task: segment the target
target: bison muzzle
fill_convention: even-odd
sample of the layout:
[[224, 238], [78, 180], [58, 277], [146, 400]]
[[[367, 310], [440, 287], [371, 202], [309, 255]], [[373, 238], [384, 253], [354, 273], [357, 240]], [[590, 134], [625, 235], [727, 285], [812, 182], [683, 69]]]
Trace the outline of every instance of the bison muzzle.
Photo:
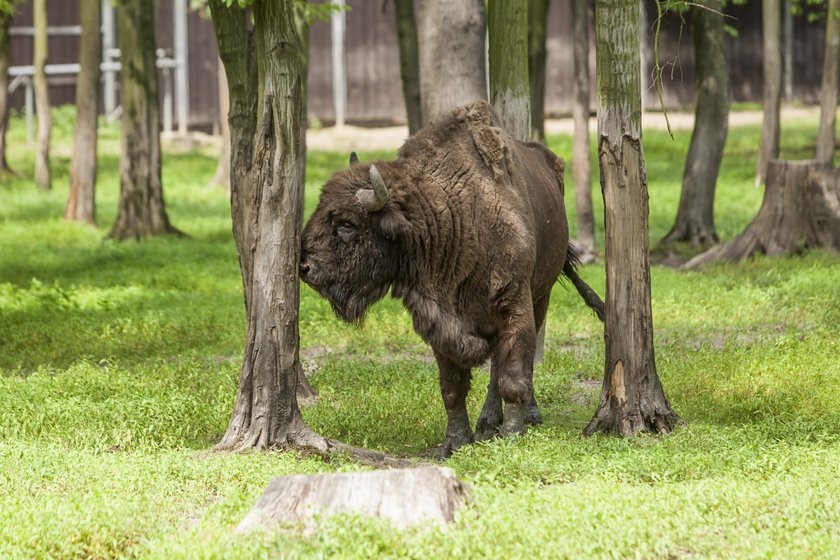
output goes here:
[[[352, 155], [349, 168], [336, 172], [323, 188], [319, 204], [303, 231], [300, 278], [330, 302], [337, 316], [348, 322], [358, 322], [370, 306], [390, 292], [402, 300], [412, 317], [415, 330], [432, 348], [439, 367], [441, 391], [448, 420], [442, 457], [476, 438], [523, 433], [526, 425], [541, 422], [533, 391], [533, 371], [536, 333], [545, 319], [552, 287], [562, 272], [570, 278], [589, 304], [603, 315], [603, 302], [575, 275], [576, 256], [569, 249], [563, 185], [564, 162], [541, 144], [517, 142], [502, 129], [490, 104], [477, 102], [458, 109], [405, 141], [394, 161], [362, 164]], [[492, 366], [488, 394], [473, 435], [465, 402], [470, 387], [471, 369], [490, 358]]]

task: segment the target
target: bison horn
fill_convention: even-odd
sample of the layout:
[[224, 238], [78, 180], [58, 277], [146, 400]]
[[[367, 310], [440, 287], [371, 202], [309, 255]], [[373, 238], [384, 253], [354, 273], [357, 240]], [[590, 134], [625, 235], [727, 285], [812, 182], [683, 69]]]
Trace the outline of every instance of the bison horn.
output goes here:
[[351, 152], [349, 159], [349, 165], [351, 165], [351, 166], [359, 161], [359, 160], [356, 153], [355, 152]]
[[388, 193], [386, 185], [380, 174], [374, 165], [370, 165], [370, 177], [373, 190], [361, 189], [357, 192], [357, 198], [361, 205], [370, 212], [375, 212], [381, 210], [386, 204], [388, 197]]

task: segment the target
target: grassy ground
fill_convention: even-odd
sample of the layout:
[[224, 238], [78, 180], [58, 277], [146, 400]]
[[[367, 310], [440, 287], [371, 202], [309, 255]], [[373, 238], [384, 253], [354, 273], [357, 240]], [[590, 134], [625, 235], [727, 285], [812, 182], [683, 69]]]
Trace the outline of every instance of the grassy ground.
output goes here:
[[[688, 425], [669, 437], [581, 437], [580, 431], [593, 412], [603, 368], [602, 326], [567, 287], [557, 286], [549, 313], [546, 363], [536, 371], [536, 389], [546, 423], [515, 441], [502, 440], [466, 447], [446, 463], [471, 485], [475, 502], [448, 528], [395, 531], [383, 523], [350, 517], [325, 520], [318, 531], [307, 535], [286, 532], [236, 536], [231, 532], [272, 477], [285, 474], [360, 469], [350, 461], [329, 462], [293, 453], [216, 454], [209, 451], [224, 430], [235, 392], [244, 331], [242, 295], [225, 194], [205, 187], [215, 167], [213, 154], [170, 148], [164, 162], [165, 193], [172, 222], [191, 236], [121, 244], [103, 239], [114, 217], [118, 191], [118, 136], [114, 127], [103, 130], [98, 193], [99, 230], [64, 222], [72, 113], [56, 111], [55, 191], [38, 193], [32, 181], [33, 153], [24, 143], [22, 122], [12, 123], [10, 163], [23, 175], [0, 183], [0, 558], [214, 557], [619, 558], [835, 558], [840, 556], [840, 258], [826, 253], [771, 259], [689, 273], [655, 267], [652, 274], [657, 365], [667, 393]], [[302, 289], [301, 342], [321, 401], [303, 411], [307, 421], [322, 434], [395, 454], [421, 454], [442, 440], [444, 424], [435, 368], [399, 303], [388, 299], [376, 306], [362, 330], [340, 324], [314, 292]], [[736, 235], [758, 210], [761, 194], [752, 187], [757, 127], [731, 131], [717, 198], [717, 225], [724, 239]], [[679, 132], [676, 142], [653, 131], [644, 138], [651, 199], [651, 238], [662, 238], [674, 219], [688, 132]], [[346, 162], [346, 154], [310, 153], [307, 210], [313, 209], [320, 183]], [[784, 123], [783, 156], [809, 157], [817, 123]], [[487, 372], [477, 372], [470, 404], [474, 419], [483, 398]], [[589, 265], [582, 273], [602, 293], [604, 268]], [[570, 154], [570, 137], [550, 139], [557, 153]], [[596, 188], [596, 216], [602, 214]]]

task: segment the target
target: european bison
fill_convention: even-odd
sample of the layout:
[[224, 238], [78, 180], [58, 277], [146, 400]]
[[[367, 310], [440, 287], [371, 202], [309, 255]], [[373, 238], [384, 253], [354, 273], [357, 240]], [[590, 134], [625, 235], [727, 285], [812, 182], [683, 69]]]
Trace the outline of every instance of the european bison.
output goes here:
[[335, 173], [323, 188], [319, 204], [303, 231], [300, 277], [331, 303], [336, 314], [347, 322], [359, 321], [369, 307], [390, 292], [401, 299], [412, 317], [415, 330], [432, 348], [439, 367], [441, 391], [448, 419], [442, 457], [474, 439], [464, 399], [470, 387], [471, 369], [491, 358], [491, 375], [487, 398], [475, 428], [477, 438], [523, 433], [526, 425], [542, 422], [533, 395], [532, 380], [536, 333], [544, 321], [552, 287], [561, 272], [571, 279], [589, 305], [603, 313], [603, 303], [575, 274], [576, 256], [569, 248], [563, 185], [564, 162], [541, 144], [517, 142], [502, 129], [493, 108], [483, 101], [460, 108], [406, 140], [394, 161], [363, 165], [352, 154], [349, 168]]

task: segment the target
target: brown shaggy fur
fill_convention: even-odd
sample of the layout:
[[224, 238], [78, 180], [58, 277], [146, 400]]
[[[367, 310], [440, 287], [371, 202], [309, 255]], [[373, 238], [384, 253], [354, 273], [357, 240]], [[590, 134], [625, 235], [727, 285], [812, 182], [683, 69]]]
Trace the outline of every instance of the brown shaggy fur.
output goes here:
[[[370, 164], [355, 163], [334, 175], [323, 188], [320, 202], [303, 233], [301, 278], [329, 300], [338, 315], [348, 321], [358, 321], [372, 304], [391, 290], [394, 297], [401, 298], [412, 317], [415, 330], [433, 348], [440, 370], [441, 390], [449, 421], [443, 456], [473, 439], [465, 404], [471, 369], [489, 358], [493, 361], [489, 394], [477, 426], [478, 436], [490, 436], [500, 427], [503, 434], [522, 433], [525, 421], [540, 422], [532, 387], [535, 334], [544, 319], [552, 286], [564, 268], [574, 273], [574, 255], [568, 253], [568, 229], [563, 200], [564, 162], [541, 144], [516, 142], [502, 128], [490, 104], [478, 102], [460, 108], [406, 140], [394, 162], [374, 162], [388, 188], [388, 199], [383, 209], [371, 212], [362, 207], [356, 194], [361, 189], [371, 189]], [[504, 418], [499, 395], [506, 402]]]

